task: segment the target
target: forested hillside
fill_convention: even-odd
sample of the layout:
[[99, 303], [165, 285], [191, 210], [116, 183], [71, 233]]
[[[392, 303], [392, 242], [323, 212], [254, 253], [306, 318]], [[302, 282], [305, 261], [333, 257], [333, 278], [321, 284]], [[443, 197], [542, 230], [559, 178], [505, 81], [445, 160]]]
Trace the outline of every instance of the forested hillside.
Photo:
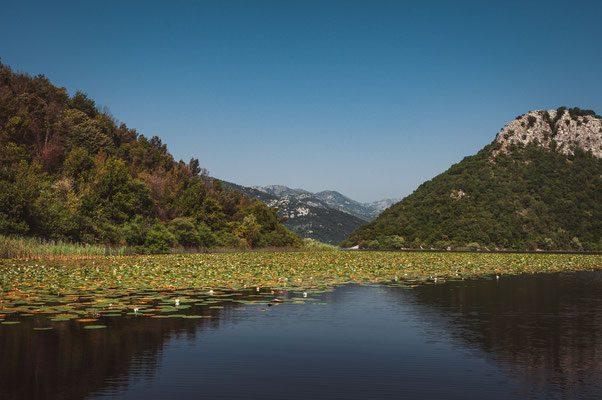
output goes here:
[[505, 127], [497, 136], [495, 141], [473, 156], [469, 156], [443, 173], [419, 186], [415, 192], [387, 210], [373, 222], [363, 225], [342, 244], [348, 246], [358, 245], [365, 248], [482, 248], [566, 250], [602, 250], [602, 119], [592, 111], [561, 107], [557, 110], [537, 111], [520, 116]]
[[54, 86], [43, 76], [32, 77], [12, 72], [8, 66], [0, 64], [0, 233], [24, 235], [91, 243], [128, 244], [143, 252], [163, 252], [174, 246], [300, 246], [300, 239], [282, 226], [276, 211], [238, 192], [224, 189], [219, 181], [209, 177], [196, 158], [188, 162], [176, 161], [158, 137], [147, 138], [122, 123], [118, 125], [109, 112], [99, 110], [92, 99], [80, 91], [70, 97], [65, 89]]

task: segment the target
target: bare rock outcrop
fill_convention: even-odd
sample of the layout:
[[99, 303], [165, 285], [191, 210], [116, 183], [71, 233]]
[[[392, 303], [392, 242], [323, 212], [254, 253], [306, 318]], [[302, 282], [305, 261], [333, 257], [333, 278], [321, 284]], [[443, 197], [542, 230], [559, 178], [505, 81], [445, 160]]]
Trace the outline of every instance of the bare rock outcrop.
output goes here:
[[543, 147], [568, 155], [574, 154], [575, 148], [580, 148], [587, 152], [591, 152], [596, 158], [602, 158], [602, 118], [591, 111], [574, 108], [568, 109], [562, 107], [557, 110], [546, 111], [542, 110], [532, 111], [518, 117], [503, 128], [496, 137], [495, 141], [502, 146], [494, 152], [506, 151], [512, 145], [535, 143]]

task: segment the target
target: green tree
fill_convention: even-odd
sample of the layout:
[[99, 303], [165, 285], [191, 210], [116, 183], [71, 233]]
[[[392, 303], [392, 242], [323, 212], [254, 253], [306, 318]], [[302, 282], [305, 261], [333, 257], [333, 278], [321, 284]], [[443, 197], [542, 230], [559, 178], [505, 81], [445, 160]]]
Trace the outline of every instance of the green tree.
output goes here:
[[195, 222], [192, 218], [188, 218], [180, 217], [172, 220], [169, 224], [169, 230], [175, 238], [178, 244], [182, 246], [199, 246], [201, 243], [201, 238], [197, 229]]
[[177, 242], [175, 236], [166, 229], [162, 224], [156, 223], [151, 227], [146, 236], [144, 247], [152, 254], [162, 254], [169, 253], [171, 247], [175, 246]]

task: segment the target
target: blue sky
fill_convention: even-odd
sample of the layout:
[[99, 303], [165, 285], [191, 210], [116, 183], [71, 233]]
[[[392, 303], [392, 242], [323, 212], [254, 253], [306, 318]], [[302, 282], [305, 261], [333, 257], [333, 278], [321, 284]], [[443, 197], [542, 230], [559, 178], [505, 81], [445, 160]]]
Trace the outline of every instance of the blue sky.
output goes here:
[[15, 71], [46, 75], [54, 84], [66, 87], [71, 94], [82, 89], [101, 106], [108, 106], [114, 117], [147, 136], [159, 135], [177, 159], [197, 157], [213, 176], [245, 185], [283, 184], [315, 191], [333, 189], [360, 201], [406, 196], [420, 184], [491, 142], [499, 130], [517, 115], [536, 109], [576, 106], [602, 112], [602, 1], [496, 1], [286, 1], [130, 2], [118, 1], [30, 2], [4, 2], [0, 16], [0, 58]]

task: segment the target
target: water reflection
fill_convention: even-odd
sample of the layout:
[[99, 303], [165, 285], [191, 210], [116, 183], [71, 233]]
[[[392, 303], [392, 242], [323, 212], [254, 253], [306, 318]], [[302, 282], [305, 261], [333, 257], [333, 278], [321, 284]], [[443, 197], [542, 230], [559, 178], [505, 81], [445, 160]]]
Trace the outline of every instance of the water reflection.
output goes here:
[[504, 276], [497, 280], [451, 282], [408, 289], [400, 287], [348, 285], [333, 292], [312, 296], [319, 300], [303, 304], [243, 305], [224, 302], [222, 310], [205, 306], [193, 307], [188, 312], [213, 316], [199, 319], [134, 317], [104, 318], [107, 329], [88, 331], [72, 320], [51, 331], [34, 331], [33, 327], [40, 323], [41, 316], [24, 318], [22, 324], [0, 327], [0, 399], [164, 398], [199, 398], [199, 392], [209, 398], [261, 397], [266, 398], [398, 398], [400, 393], [413, 398], [478, 398], [486, 395], [489, 399], [515, 397], [550, 398], [598, 398], [602, 393], [602, 315], [602, 272], [560, 275]]
[[32, 317], [36, 319], [25, 319], [21, 324], [2, 329], [0, 336], [0, 354], [2, 354], [0, 380], [0, 393], [7, 399], [25, 399], [44, 398], [51, 399], [84, 398], [90, 393], [105, 389], [105, 382], [110, 381], [112, 385], [127, 385], [127, 379], [117, 379], [129, 374], [150, 375], [155, 370], [163, 344], [172, 334], [180, 332], [195, 333], [197, 328], [194, 323], [186, 324], [174, 320], [130, 319], [106, 321], [110, 328], [106, 330], [84, 331], [79, 324], [66, 322], [51, 331], [34, 331], [33, 328], [41, 317]]
[[573, 274], [503, 276], [499, 279], [455, 282], [416, 288], [409, 293], [402, 292], [401, 302], [410, 301], [418, 307], [430, 307], [440, 310], [438, 314], [424, 313], [432, 326], [450, 333], [458, 344], [472, 350], [481, 350], [505, 371], [515, 377], [526, 381], [533, 393], [545, 392], [552, 390], [574, 398], [588, 393], [594, 398], [602, 395], [602, 310], [602, 272], [582, 272]]

